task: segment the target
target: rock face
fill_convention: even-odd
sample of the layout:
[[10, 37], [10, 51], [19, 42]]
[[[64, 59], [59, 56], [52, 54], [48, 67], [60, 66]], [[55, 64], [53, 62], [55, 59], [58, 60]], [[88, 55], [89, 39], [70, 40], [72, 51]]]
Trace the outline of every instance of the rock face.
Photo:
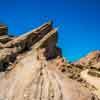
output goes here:
[[1, 44], [0, 45], [2, 45], [2, 43], [6, 43], [11, 40], [13, 39], [13, 37], [9, 35], [8, 34], [8, 27], [6, 25], [2, 25], [1, 23], [0, 28], [0, 42]]
[[[33, 47], [35, 43], [35, 46], [38, 41], [38, 44], [41, 48], [42, 46], [45, 47], [46, 45], [46, 49], [49, 53], [48, 54], [48, 58], [55, 56], [57, 56], [56, 51], [57, 51], [56, 48], [57, 33], [55, 29], [52, 29], [52, 23], [49, 22], [47, 23], [42, 26], [23, 35], [14, 39], [13, 40], [6, 43], [7, 44], [2, 45], [0, 52], [0, 61], [1, 67], [0, 65], [1, 70], [3, 67], [4, 69], [5, 63], [6, 65], [13, 61], [10, 60], [17, 58], [15, 57], [21, 52], [23, 52], [28, 49], [31, 49], [32, 45]], [[39, 41], [40, 40], [41, 40], [44, 36], [44, 42], [43, 40], [40, 44]], [[38, 45], [37, 48], [39, 48]], [[46, 36], [46, 40], [45, 38]], [[53, 42], [50, 42], [51, 41]]]
[[[12, 40], [8, 41], [5, 43], [1, 44], [0, 49], [0, 100], [100, 100], [91, 89], [87, 88], [87, 87], [82, 85], [82, 83], [76, 80], [78, 78], [82, 70], [79, 66], [75, 66], [70, 64], [62, 57], [61, 50], [57, 45], [58, 36], [57, 34], [57, 30], [52, 27], [52, 24], [53, 23], [49, 22], [32, 31], [18, 37], [12, 38]], [[77, 71], [77, 73], [78, 71], [77, 78], [73, 78], [69, 76], [72, 75]], [[76, 74], [73, 75], [75, 76]]]
[[88, 66], [89, 65], [96, 68], [100, 68], [99, 64], [100, 66], [100, 51], [98, 50], [99, 51], [94, 51], [90, 53], [86, 56], [82, 58], [78, 61], [74, 62], [74, 64], [76, 64]]
[[8, 33], [8, 27], [6, 25], [0, 24], [0, 36], [5, 35]]
[[[74, 67], [74, 69], [76, 65], [77, 66], [81, 68], [79, 72], [77, 72], [81, 79], [88, 83], [90, 87], [90, 85], [91, 85], [96, 88], [95, 92], [96, 96], [97, 94], [100, 99], [100, 51], [98, 50], [96, 51], [94, 51], [90, 53], [86, 56], [80, 59], [80, 60], [73, 63], [72, 64]], [[77, 75], [76, 72], [75, 75]]]

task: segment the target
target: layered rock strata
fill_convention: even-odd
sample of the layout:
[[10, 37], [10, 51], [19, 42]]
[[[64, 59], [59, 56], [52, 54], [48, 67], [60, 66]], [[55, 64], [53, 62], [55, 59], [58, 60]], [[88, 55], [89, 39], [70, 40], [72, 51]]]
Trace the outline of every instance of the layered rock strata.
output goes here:
[[[6, 43], [2, 44], [0, 47], [0, 95], [0, 99], [3, 100], [100, 100], [89, 88], [87, 88], [77, 81], [68, 76], [66, 71], [68, 71], [67, 69], [68, 65], [71, 66], [62, 56], [61, 50], [57, 45], [58, 36], [57, 34], [57, 30], [53, 28], [52, 24], [53, 23], [49, 22], [38, 28], [18, 37], [14, 38]], [[71, 73], [71, 70], [69, 70], [69, 73]], [[80, 69], [79, 72], [80, 74]]]

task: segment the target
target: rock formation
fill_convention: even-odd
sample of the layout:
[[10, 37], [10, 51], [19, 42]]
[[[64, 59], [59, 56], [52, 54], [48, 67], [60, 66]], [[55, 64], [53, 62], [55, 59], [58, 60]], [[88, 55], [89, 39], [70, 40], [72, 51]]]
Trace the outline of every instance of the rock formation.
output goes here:
[[[53, 22], [48, 22], [40, 27], [22, 35], [18, 37], [14, 37], [10, 40], [0, 44], [0, 100], [100, 100], [98, 95], [93, 91], [97, 90], [91, 85], [93, 84], [88, 84], [85, 80], [83, 76], [81, 77], [83, 78], [80, 77], [83, 71], [83, 67], [68, 63], [62, 56], [61, 50], [57, 45], [58, 36], [57, 34], [57, 30], [53, 28], [52, 23]], [[3, 34], [3, 30], [1, 33]], [[90, 86], [91, 88], [88, 87]]]
[[13, 39], [13, 37], [9, 35], [8, 34], [8, 27], [5, 25], [1, 24], [0, 27], [0, 45], [1, 45], [8, 42], [9, 41]]
[[100, 51], [98, 50], [99, 51], [94, 51], [90, 53], [84, 57], [82, 58], [78, 61], [74, 62], [74, 64], [79, 65], [84, 65], [82, 66], [86, 65], [84, 66], [89, 66], [99, 69], [100, 68], [99, 64], [100, 66]]
[[8, 27], [6, 25], [0, 24], [0, 36], [5, 35], [8, 33]]
[[79, 72], [77, 73], [81, 73], [79, 74], [82, 79], [83, 80], [87, 82], [96, 88], [95, 93], [96, 94], [97, 94], [99, 98], [100, 96], [100, 84], [99, 86], [100, 82], [100, 51], [98, 50], [96, 51], [94, 51], [90, 53], [84, 57], [80, 59], [80, 60], [73, 63], [72, 64], [72, 65], [81, 67], [82, 70]]

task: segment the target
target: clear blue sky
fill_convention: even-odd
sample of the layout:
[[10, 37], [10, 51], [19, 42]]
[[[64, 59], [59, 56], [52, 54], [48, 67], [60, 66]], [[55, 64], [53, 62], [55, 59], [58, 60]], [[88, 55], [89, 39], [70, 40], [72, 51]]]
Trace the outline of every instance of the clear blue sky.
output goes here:
[[7, 24], [9, 27], [9, 32], [10, 34], [19, 35], [36, 27], [49, 20], [49, 19], [53, 19], [54, 21], [54, 25], [55, 27], [59, 27], [59, 38], [58, 45], [62, 48], [63, 54], [63, 55], [71, 61], [76, 60], [85, 55], [89, 52], [91, 51], [100, 49], [100, 0], [1, 0], [0, 3], [0, 22], [3, 23]]

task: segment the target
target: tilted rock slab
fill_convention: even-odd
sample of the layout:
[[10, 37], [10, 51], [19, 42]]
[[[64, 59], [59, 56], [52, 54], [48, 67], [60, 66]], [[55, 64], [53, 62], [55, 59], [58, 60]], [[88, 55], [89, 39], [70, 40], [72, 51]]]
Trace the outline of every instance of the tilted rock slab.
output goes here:
[[56, 33], [56, 29], [54, 32], [54, 29], [52, 27], [52, 23], [49, 22], [36, 29], [31, 31], [32, 32], [29, 32], [21, 36], [16, 38], [9, 42], [3, 45], [0, 51], [0, 67], [2, 70], [3, 66], [4, 66], [8, 64], [10, 62], [12, 62], [12, 59], [15, 59], [17, 55], [21, 52], [22, 52], [26, 49], [32, 48], [30, 47], [33, 45], [44, 37], [47, 33], [51, 32]]
[[[69, 79], [62, 74], [62, 73], [57, 70], [55, 64], [52, 64], [52, 61], [58, 56], [60, 56], [56, 48], [58, 47], [56, 46], [57, 40], [57, 30], [56, 30], [52, 28], [50, 23], [48, 23], [40, 27], [34, 31], [27, 33], [27, 34], [17, 38], [6, 44], [4, 46], [0, 51], [0, 63], [3, 68], [5, 63], [1, 63], [4, 61], [9, 63], [12, 59], [10, 58], [16, 57], [20, 59], [16, 59], [14, 60], [18, 62], [16, 63], [14, 62], [12, 66], [13, 66], [13, 69], [8, 71], [7, 70], [3, 72], [0, 73], [0, 99], [3, 100], [99, 100], [98, 98], [87, 89], [80, 84], [73, 80]], [[27, 50], [27, 45], [30, 50]], [[34, 32], [37, 32], [36, 35]], [[51, 68], [52, 66], [53, 68], [53, 69]]]

